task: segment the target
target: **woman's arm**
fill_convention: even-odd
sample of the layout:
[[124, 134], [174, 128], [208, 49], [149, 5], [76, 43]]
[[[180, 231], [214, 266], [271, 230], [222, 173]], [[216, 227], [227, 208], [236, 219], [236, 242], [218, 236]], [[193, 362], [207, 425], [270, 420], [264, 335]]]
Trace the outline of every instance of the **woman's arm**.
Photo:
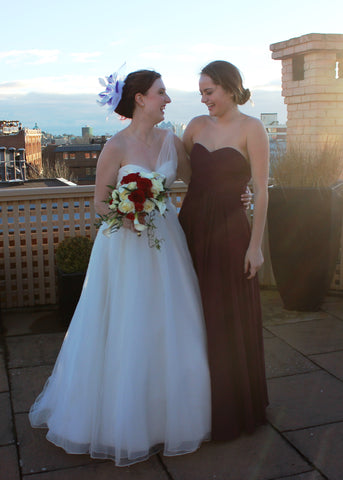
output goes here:
[[176, 136], [174, 136], [174, 141], [177, 153], [178, 158], [177, 173], [177, 179], [181, 179], [182, 180], [187, 184], [189, 183], [191, 174], [190, 161], [183, 144], [181, 140]]
[[94, 203], [96, 212], [100, 215], [106, 215], [109, 211], [108, 205], [103, 202], [107, 199], [110, 192], [108, 185], [116, 186], [118, 171], [120, 167], [123, 155], [120, 143], [115, 137], [112, 137], [105, 145], [100, 155], [97, 163], [95, 188]]
[[250, 242], [245, 259], [245, 273], [249, 273], [249, 279], [254, 277], [256, 273], [262, 265], [264, 261], [261, 248], [266, 219], [268, 203], [268, 187], [269, 165], [269, 141], [263, 124], [258, 120], [250, 117], [249, 121], [247, 137], [247, 149], [251, 166], [254, 196], [254, 209], [253, 222]]

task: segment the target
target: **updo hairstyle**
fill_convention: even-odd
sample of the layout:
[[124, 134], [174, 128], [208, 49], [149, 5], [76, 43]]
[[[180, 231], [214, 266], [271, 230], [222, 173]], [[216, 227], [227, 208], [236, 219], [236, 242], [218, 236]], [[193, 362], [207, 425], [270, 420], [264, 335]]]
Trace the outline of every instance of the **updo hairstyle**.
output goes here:
[[226, 61], [214, 61], [205, 66], [200, 73], [209, 76], [216, 85], [220, 85], [224, 90], [232, 93], [234, 102], [239, 105], [243, 105], [248, 101], [251, 95], [250, 90], [244, 88], [241, 75], [238, 69], [232, 64]]
[[132, 119], [135, 107], [135, 95], [138, 93], [145, 95], [152, 85], [156, 79], [161, 78], [160, 74], [154, 71], [150, 70], [140, 70], [131, 73], [126, 76], [124, 83], [121, 99], [115, 110], [115, 112], [122, 116], [127, 118]]

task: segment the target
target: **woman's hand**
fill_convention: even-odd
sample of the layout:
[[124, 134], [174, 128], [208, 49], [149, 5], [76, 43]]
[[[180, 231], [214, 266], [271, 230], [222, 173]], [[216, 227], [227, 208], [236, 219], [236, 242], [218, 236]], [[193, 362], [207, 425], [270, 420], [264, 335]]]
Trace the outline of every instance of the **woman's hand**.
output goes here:
[[245, 193], [241, 195], [241, 200], [245, 209], [249, 210], [253, 197], [253, 195], [250, 190], [248, 186], [247, 187]]
[[264, 262], [262, 251], [260, 248], [255, 248], [249, 247], [247, 251], [245, 256], [244, 269], [244, 273], [248, 275], [247, 279], [251, 279], [254, 278], [259, 269], [261, 268]]
[[131, 231], [135, 231], [134, 227], [133, 220], [127, 219], [129, 218], [124, 218], [123, 221], [122, 227], [123, 225], [123, 227], [131, 230]]
[[[138, 234], [142, 233], [141, 232], [135, 228], [134, 221], [129, 219], [125, 217], [124, 219], [123, 217], [123, 222], [122, 226], [125, 228], [129, 229], [134, 232]], [[144, 225], [146, 223], [145, 220], [145, 213], [139, 213], [138, 215], [138, 219], [139, 223]]]

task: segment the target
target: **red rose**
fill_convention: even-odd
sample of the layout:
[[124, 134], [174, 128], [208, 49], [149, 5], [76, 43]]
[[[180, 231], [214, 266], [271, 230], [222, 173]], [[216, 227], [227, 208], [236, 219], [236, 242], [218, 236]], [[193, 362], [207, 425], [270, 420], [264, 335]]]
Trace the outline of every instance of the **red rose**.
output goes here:
[[128, 199], [136, 204], [137, 203], [144, 203], [146, 199], [146, 197], [144, 191], [140, 189], [136, 189], [138, 190], [134, 190], [129, 196], [128, 194]]
[[135, 208], [136, 212], [141, 212], [144, 210], [144, 206], [143, 203], [135, 203]]
[[132, 182], [136, 182], [138, 181], [140, 177], [138, 173], [131, 173], [123, 177], [121, 181], [121, 185], [126, 184]]
[[130, 212], [125, 216], [130, 220], [134, 220], [135, 216], [134, 213]]
[[151, 198], [153, 195], [151, 191], [152, 183], [150, 179], [146, 178], [140, 178], [137, 180], [137, 184], [138, 188], [144, 191], [146, 198]]

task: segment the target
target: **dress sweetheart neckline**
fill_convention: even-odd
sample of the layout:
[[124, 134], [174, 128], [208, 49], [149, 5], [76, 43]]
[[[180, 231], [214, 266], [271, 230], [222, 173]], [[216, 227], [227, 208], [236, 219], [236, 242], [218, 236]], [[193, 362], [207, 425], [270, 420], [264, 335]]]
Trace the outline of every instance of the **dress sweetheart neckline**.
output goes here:
[[209, 154], [215, 153], [222, 150], [229, 149], [234, 151], [241, 155], [245, 161], [249, 164], [249, 163], [246, 157], [236, 148], [231, 146], [227, 146], [221, 147], [212, 151], [210, 150], [202, 144], [198, 142], [195, 142], [193, 145], [193, 149], [195, 145], [198, 145], [204, 148]]
[[157, 166], [153, 169], [152, 169], [149, 167], [139, 164], [130, 163], [122, 165], [119, 169], [120, 170], [124, 168], [125, 167], [138, 167], [150, 172], [155, 172], [161, 168], [163, 166], [168, 163], [171, 160], [167, 161], [158, 166]]
[[149, 167], [147, 167], [143, 165], [131, 163], [127, 163], [129, 164], [125, 164], [120, 167], [119, 170], [123, 169], [125, 167], [137, 167], [142, 168], [144, 169], [152, 172], [156, 170], [153, 170]]

